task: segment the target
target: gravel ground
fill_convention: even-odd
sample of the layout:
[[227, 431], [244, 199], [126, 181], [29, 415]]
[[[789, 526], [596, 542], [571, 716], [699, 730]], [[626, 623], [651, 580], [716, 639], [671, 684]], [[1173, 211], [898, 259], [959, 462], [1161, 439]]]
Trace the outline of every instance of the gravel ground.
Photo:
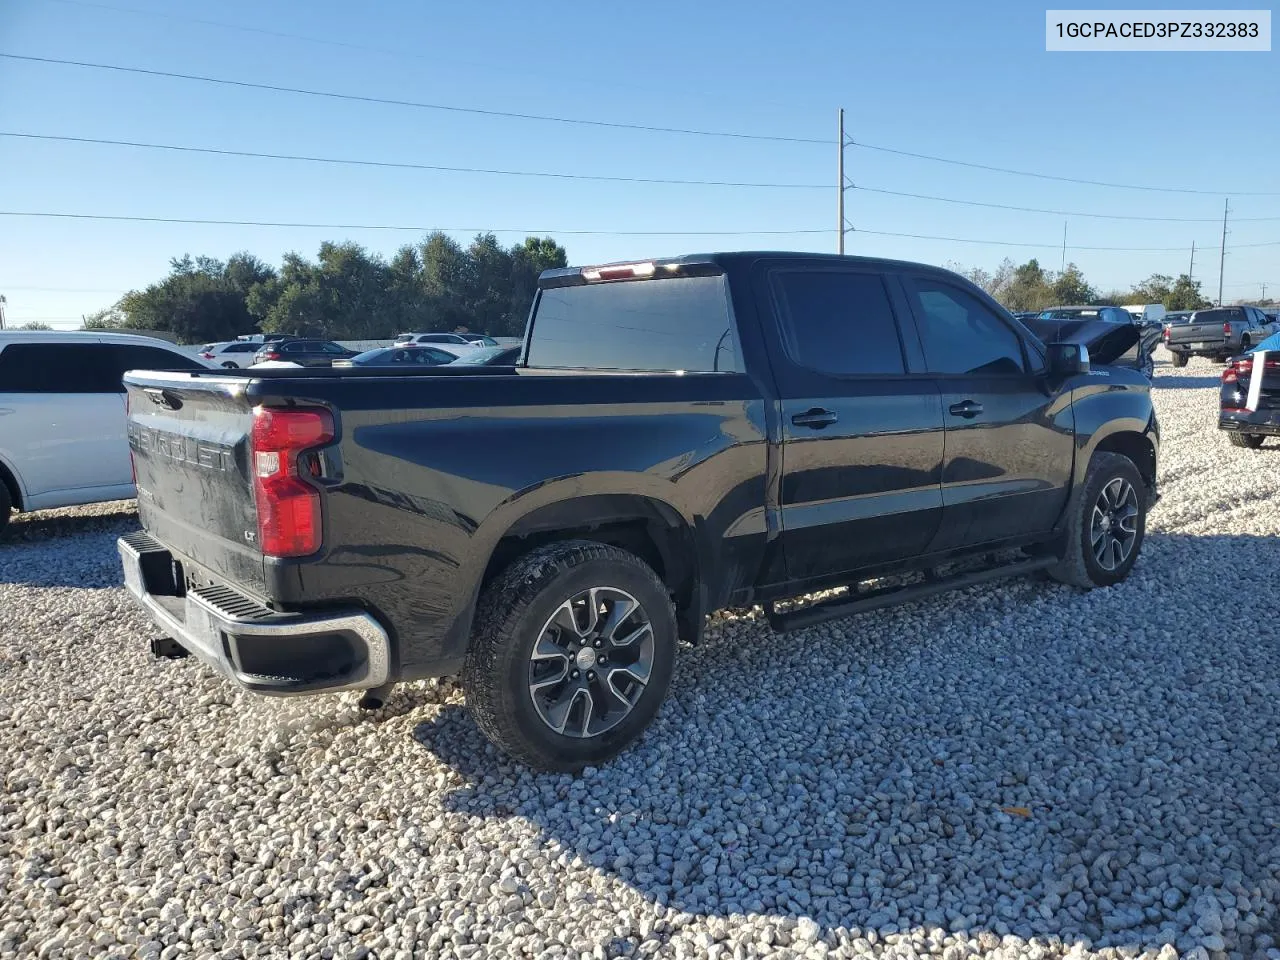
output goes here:
[[1273, 597], [1280, 558], [1280, 445], [1254, 452], [1232, 448], [1214, 427], [1217, 366], [1199, 359], [1183, 370], [1159, 367], [1157, 400], [1164, 430], [1163, 500], [1151, 519], [1142, 560], [1127, 584], [1087, 594], [1030, 580], [990, 586], [778, 637], [753, 613], [722, 615], [701, 647], [684, 650], [667, 707], [637, 749], [583, 778], [533, 774], [495, 755], [463, 712], [460, 690], [445, 681], [402, 686], [378, 714], [358, 712], [354, 696], [280, 702], [240, 694], [193, 661], [151, 662], [144, 651], [151, 630], [122, 591], [112, 540], [137, 520], [119, 505], [15, 519], [18, 541], [0, 549], [0, 957], [443, 957], [568, 956], [1199, 957], [1280, 958], [1280, 677]]

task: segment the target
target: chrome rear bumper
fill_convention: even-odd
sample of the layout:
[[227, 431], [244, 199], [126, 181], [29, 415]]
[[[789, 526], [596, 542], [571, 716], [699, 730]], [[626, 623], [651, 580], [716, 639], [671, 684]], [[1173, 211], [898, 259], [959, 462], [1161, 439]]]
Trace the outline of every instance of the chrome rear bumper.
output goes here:
[[117, 540], [127, 588], [159, 628], [190, 652], [247, 690], [276, 697], [375, 688], [389, 682], [391, 653], [389, 636], [377, 620], [365, 611], [352, 609], [326, 611], [322, 614], [280, 613], [226, 586], [188, 587], [174, 571], [179, 569], [163, 544], [141, 531]]

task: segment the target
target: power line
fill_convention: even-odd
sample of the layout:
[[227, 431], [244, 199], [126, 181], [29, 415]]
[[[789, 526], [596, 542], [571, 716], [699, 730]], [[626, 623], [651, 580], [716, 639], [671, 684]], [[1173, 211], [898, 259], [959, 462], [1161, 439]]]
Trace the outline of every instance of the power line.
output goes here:
[[441, 165], [407, 162], [353, 159], [306, 155], [273, 153], [221, 148], [188, 146], [137, 141], [0, 131], [0, 137], [55, 142], [116, 146], [185, 153], [367, 167], [570, 180], [625, 183], [786, 189], [830, 189], [825, 184], [752, 182], [667, 178], [649, 178], [580, 174]]
[[[293, 222], [203, 218], [157, 217], [34, 211], [0, 211], [0, 216], [119, 222], [313, 229], [391, 231], [426, 233], [439, 232], [542, 235], [668, 237], [685, 236], [777, 236], [823, 234], [830, 231], [824, 228], [734, 230], [625, 231], [611, 230], [495, 228], [489, 227], [450, 227], [407, 225]], [[850, 233], [884, 237], [1017, 247], [1059, 249], [1060, 242], [1042, 243], [941, 236], [860, 229]], [[1069, 249], [1077, 251], [1147, 252], [1182, 252], [1184, 247], [1073, 246]], [[1280, 240], [1235, 245], [1241, 247], [1280, 246]]]
[[[375, 168], [383, 168], [455, 173], [618, 183], [810, 190], [828, 190], [828, 184], [633, 177], [459, 166], [279, 153], [113, 139], [6, 131], [0, 131], [0, 137], [50, 142], [114, 146], [170, 152]], [[922, 194], [851, 184], [849, 188], [874, 194], [985, 208], [1073, 217], [1143, 222], [1216, 223], [1219, 218], [1157, 217], [1049, 209]], [[1280, 216], [1237, 218], [1241, 222], [1280, 222]], [[79, 2], [79, 0], [56, 0], [56, 2]]]
[[765, 141], [804, 144], [829, 144], [835, 141], [818, 138], [806, 138], [661, 126], [495, 110], [319, 90], [117, 65], [0, 52], [0, 57], [19, 61], [76, 67], [129, 74], [185, 80], [239, 88], [288, 93], [344, 101], [386, 105], [501, 118], [537, 121], [602, 128], [755, 141]]
[[[876, 194], [963, 205], [1014, 211], [1050, 214], [1060, 216], [1117, 220], [1155, 222], [1202, 223], [1217, 223], [1220, 218], [1214, 217], [1201, 218], [1157, 217], [1057, 210], [978, 201], [921, 194], [855, 185], [851, 185], [850, 189]], [[1237, 218], [1237, 221], [1262, 222], [1280, 221], [1280, 216]]]
[[919, 153], [852, 140], [847, 140], [848, 145], [895, 155], [1006, 174], [1075, 184], [1155, 192], [1221, 196], [1225, 193], [1236, 196], [1252, 196], [1261, 197], [1280, 196], [1280, 192], [1252, 192], [1237, 190], [1201, 190], [1185, 188], [1163, 187], [1112, 182], [1060, 176], [990, 165]]
[[308, 229], [396, 231], [426, 233], [438, 231], [444, 232], [542, 235], [617, 236], [741, 236], [792, 235], [826, 233], [825, 229], [757, 230], [735, 231], [649, 231], [525, 229], [478, 227], [448, 227], [380, 224], [349, 224], [264, 221], [203, 218], [156, 217], [29, 211], [0, 211], [0, 216], [103, 221], [198, 225], [245, 226]]
[[5, 291], [74, 293], [87, 293], [98, 294], [121, 293], [126, 292], [124, 288], [91, 288], [57, 287], [14, 285], [0, 283], [0, 290]]

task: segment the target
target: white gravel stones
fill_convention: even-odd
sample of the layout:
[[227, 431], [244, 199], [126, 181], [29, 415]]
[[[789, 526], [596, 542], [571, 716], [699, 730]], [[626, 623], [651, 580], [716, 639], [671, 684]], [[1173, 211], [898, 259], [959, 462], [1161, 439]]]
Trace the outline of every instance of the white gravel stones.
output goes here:
[[398, 689], [382, 712], [364, 715], [350, 696], [279, 702], [240, 694], [193, 661], [151, 662], [144, 652], [151, 630], [122, 592], [112, 540], [136, 521], [116, 507], [14, 519], [17, 540], [0, 547], [0, 957], [148, 957], [774, 957], [1280, 958], [1280, 667], [1274, 599], [1280, 576], [1280, 445], [1254, 452], [1230, 447], [1215, 428], [1216, 365], [1196, 359], [1184, 370], [1159, 367], [1156, 396], [1164, 432], [1161, 504], [1152, 516], [1142, 560], [1126, 585], [1089, 594], [1030, 580], [975, 589], [778, 638], [753, 614], [720, 615], [701, 648], [683, 650], [668, 706], [638, 748], [582, 778], [531, 774], [494, 753], [467, 718], [453, 683], [421, 683]]

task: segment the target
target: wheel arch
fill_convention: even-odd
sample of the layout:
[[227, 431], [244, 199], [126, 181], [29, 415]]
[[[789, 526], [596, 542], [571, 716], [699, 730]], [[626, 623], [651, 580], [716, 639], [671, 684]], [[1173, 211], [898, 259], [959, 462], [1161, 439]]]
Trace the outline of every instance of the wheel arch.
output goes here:
[[1156, 489], [1156, 473], [1157, 465], [1155, 444], [1143, 432], [1131, 430], [1119, 430], [1103, 437], [1096, 442], [1090, 452], [1090, 461], [1095, 453], [1106, 452], [1119, 454], [1133, 462], [1150, 492]]
[[21, 511], [25, 508], [22, 487], [17, 474], [9, 465], [4, 458], [0, 456], [0, 483], [4, 486], [10, 497], [13, 507]]
[[680, 620], [682, 638], [696, 639], [697, 629], [689, 630], [691, 618], [700, 626], [702, 610], [697, 549], [692, 525], [673, 505], [653, 497], [634, 493], [603, 493], [552, 501], [540, 505], [516, 518], [502, 533], [491, 552], [480, 582], [481, 590], [520, 556], [546, 544], [568, 540], [589, 540], [605, 543], [632, 552], [652, 567], [671, 592]]

